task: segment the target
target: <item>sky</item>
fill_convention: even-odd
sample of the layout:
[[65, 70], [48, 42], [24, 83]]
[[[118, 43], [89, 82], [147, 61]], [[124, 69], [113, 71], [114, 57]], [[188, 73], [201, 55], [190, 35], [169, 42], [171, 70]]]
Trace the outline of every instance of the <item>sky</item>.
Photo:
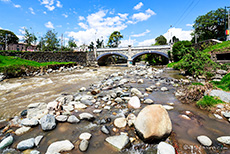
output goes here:
[[0, 0], [0, 29], [5, 29], [14, 32], [23, 42], [24, 29], [26, 28], [36, 35], [38, 39], [46, 34], [47, 30], [55, 30], [58, 34], [59, 40], [63, 34], [63, 41], [67, 46], [68, 39], [73, 38], [78, 46], [85, 44], [89, 45], [91, 41], [95, 42], [96, 39], [104, 40], [104, 44], [105, 46], [111, 33], [115, 31], [120, 31], [123, 36], [120, 46], [126, 46], [130, 45], [135, 46], [148, 46], [155, 43], [155, 38], [161, 35], [165, 36], [168, 41], [174, 36], [175, 36], [181, 40], [191, 40], [191, 33], [193, 29], [192, 25], [197, 17], [205, 14], [210, 11], [227, 6], [230, 6], [230, 0]]

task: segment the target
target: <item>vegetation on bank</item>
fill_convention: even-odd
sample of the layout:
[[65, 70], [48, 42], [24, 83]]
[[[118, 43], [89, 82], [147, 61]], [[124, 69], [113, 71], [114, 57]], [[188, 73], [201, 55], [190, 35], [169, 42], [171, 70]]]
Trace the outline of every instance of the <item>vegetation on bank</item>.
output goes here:
[[0, 72], [6, 74], [11, 77], [11, 76], [14, 77], [21, 76], [21, 75], [26, 73], [27, 70], [36, 70], [43, 67], [47, 67], [51, 65], [61, 65], [74, 64], [74, 62], [49, 62], [41, 63], [34, 61], [27, 60], [16, 57], [8, 56], [1, 56], [0, 54]]
[[218, 104], [222, 104], [226, 103], [216, 97], [210, 96], [204, 96], [203, 98], [199, 100], [196, 104], [197, 106], [202, 108], [213, 107], [213, 106]]
[[229, 73], [223, 77], [220, 82], [216, 81], [212, 81], [212, 84], [217, 87], [225, 91], [230, 91], [230, 73]]
[[221, 43], [219, 43], [215, 45], [211, 46], [210, 46], [207, 48], [202, 51], [208, 53], [212, 51], [217, 52], [222, 52], [229, 51], [230, 47], [230, 41], [224, 41]]

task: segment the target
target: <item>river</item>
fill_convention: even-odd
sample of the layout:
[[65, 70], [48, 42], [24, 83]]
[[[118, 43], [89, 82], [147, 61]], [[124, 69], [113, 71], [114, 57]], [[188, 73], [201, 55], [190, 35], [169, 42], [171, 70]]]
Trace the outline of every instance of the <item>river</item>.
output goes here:
[[[20, 112], [24, 110], [30, 103], [48, 103], [55, 100], [58, 97], [63, 94], [69, 94], [74, 95], [78, 93], [81, 87], [88, 87], [93, 84], [97, 85], [105, 78], [115, 72], [122, 72], [128, 69], [127, 67], [102, 67], [98, 68], [86, 68], [69, 72], [53, 73], [42, 76], [20, 78], [8, 79], [0, 83], [0, 106], [1, 110], [0, 115], [0, 120], [9, 119], [15, 116], [19, 116]], [[174, 95], [176, 88], [171, 85], [166, 85], [169, 91], [162, 93], [160, 90], [149, 93], [149, 98], [153, 100], [155, 104], [160, 104], [165, 105], [169, 103], [174, 103], [173, 110], [168, 111], [172, 122], [173, 130], [170, 141], [178, 151], [180, 153], [230, 153], [230, 146], [224, 146], [216, 141], [216, 137], [230, 135], [229, 127], [229, 123], [224, 120], [217, 120], [211, 113], [199, 109], [193, 105], [186, 104], [182, 104]], [[92, 123], [84, 121], [76, 125], [65, 123], [59, 123], [56, 129], [52, 131], [46, 132], [41, 131], [40, 126], [34, 128], [28, 133], [22, 136], [16, 136], [15, 141], [12, 147], [15, 148], [18, 142], [22, 140], [40, 135], [44, 135], [44, 138], [37, 149], [44, 154], [48, 146], [48, 145], [55, 141], [67, 139], [71, 141], [75, 145], [79, 144], [78, 138], [79, 134], [86, 131], [94, 135], [90, 141], [89, 149], [84, 153], [93, 153], [97, 154], [102, 153], [119, 153], [104, 142], [106, 135], [101, 133], [97, 120]], [[155, 145], [146, 145], [141, 143], [123, 152], [130, 153], [155, 153], [156, 149]], [[103, 112], [95, 119], [109, 118], [114, 119], [123, 113], [123, 110], [119, 109], [115, 109], [107, 112]], [[213, 145], [209, 148], [201, 146], [195, 138], [200, 135], [207, 135], [212, 139]], [[144, 78], [144, 84], [130, 83], [128, 85], [139, 89], [144, 92], [146, 87], [155, 83], [152, 80]], [[171, 70], [166, 70], [159, 75], [162, 77], [183, 78], [177, 71]], [[192, 114], [192, 115], [190, 120], [180, 117], [188, 111]], [[130, 136], [135, 136], [133, 129], [125, 129], [121, 131], [128, 132]], [[76, 146], [75, 149], [66, 153], [81, 153]], [[88, 107], [85, 111], [92, 113], [95, 107]], [[138, 77], [133, 76], [128, 78], [138, 79]], [[116, 135], [113, 131], [111, 135]], [[112, 114], [116, 111], [116, 115]], [[84, 112], [80, 110], [79, 113]]]

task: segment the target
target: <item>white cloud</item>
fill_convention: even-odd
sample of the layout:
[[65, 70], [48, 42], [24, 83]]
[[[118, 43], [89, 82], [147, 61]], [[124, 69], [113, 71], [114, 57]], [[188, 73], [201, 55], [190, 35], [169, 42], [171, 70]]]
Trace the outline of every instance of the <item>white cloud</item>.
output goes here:
[[0, 1], [5, 2], [11, 2], [11, 0], [0, 0]]
[[133, 46], [136, 41], [134, 38], [134, 40], [128, 39], [130, 40], [121, 40], [121, 45], [120, 43], [119, 47], [127, 47], [129, 45]]
[[35, 13], [32, 7], [29, 7], [29, 9], [32, 15], [33, 13], [35, 16]]
[[25, 33], [25, 29], [27, 28], [23, 26], [22, 28], [21, 26], [19, 30], [20, 34], [24, 35]]
[[156, 13], [150, 9], [149, 9], [145, 11], [145, 13], [142, 12], [134, 14], [133, 15], [131, 18], [133, 19], [133, 21], [129, 21], [129, 23], [134, 23], [134, 24], [140, 21], [144, 21], [150, 18], [151, 16], [156, 15]]
[[47, 12], [45, 11], [42, 13], [47, 14]]
[[81, 23], [78, 24], [81, 28], [86, 29], [88, 29], [88, 25], [85, 24], [81, 22]]
[[56, 8], [54, 6], [46, 5], [44, 6], [50, 11], [52, 11]]
[[141, 42], [138, 43], [138, 46], [152, 46], [150, 45], [155, 44], [155, 39], [148, 39], [146, 40], [145, 40]]
[[0, 29], [3, 29], [1, 26]]
[[55, 27], [61, 28], [62, 26], [63, 25], [58, 25]]
[[[60, 1], [56, 0], [39, 0], [41, 3], [41, 5], [45, 5], [45, 6], [49, 11], [53, 11], [56, 7], [62, 8], [63, 5], [62, 5]], [[55, 8], [54, 1], [56, 1], [56, 6]]]
[[45, 23], [45, 26], [48, 28], [54, 29], [54, 28], [53, 24], [49, 21], [50, 22]]
[[125, 23], [127, 21], [119, 15], [112, 17], [106, 17], [108, 13], [109, 14], [107, 10], [101, 10], [99, 11], [91, 14], [86, 17], [86, 22], [84, 23], [80, 22], [78, 25], [82, 28], [85, 29], [77, 32], [71, 31], [65, 33], [69, 36], [67, 37], [72, 37], [76, 39], [78, 42], [78, 44], [84, 44], [82, 43], [88, 44], [92, 41], [94, 41], [94, 43], [97, 38], [102, 38], [102, 36], [105, 43], [106, 41], [112, 32], [124, 30], [127, 26]]
[[136, 6], [135, 5], [133, 9], [135, 10], [139, 10], [143, 5], [142, 1], [141, 3], [140, 1]]
[[18, 5], [14, 4], [12, 5], [16, 8], [21, 8], [21, 5]]
[[147, 29], [145, 32], [138, 34], [134, 34], [130, 36], [132, 37], [139, 37], [144, 36], [150, 32], [151, 31]]
[[79, 20], [81, 21], [86, 19], [82, 16], [79, 16]]
[[182, 28], [178, 28], [172, 27], [174, 28], [170, 28], [163, 36], [167, 39], [168, 42], [171, 38], [172, 39], [173, 36], [177, 36], [176, 37], [180, 39], [178, 40], [189, 40], [189, 42], [192, 38], [190, 34], [193, 32], [191, 30], [187, 31], [182, 30]]
[[57, 1], [57, 2], [56, 6], [60, 8], [62, 8], [63, 5], [59, 2], [61, 1]]
[[23, 41], [24, 40], [24, 36], [22, 35], [17, 35], [17, 36], [19, 39], [19, 41]]
[[193, 27], [193, 24], [186, 24], [187, 27]]
[[118, 13], [119, 16], [123, 19], [127, 19], [128, 13], [123, 13], [125, 14]]
[[63, 15], [66, 19], [68, 16], [67, 14], [62, 14], [62, 17]]

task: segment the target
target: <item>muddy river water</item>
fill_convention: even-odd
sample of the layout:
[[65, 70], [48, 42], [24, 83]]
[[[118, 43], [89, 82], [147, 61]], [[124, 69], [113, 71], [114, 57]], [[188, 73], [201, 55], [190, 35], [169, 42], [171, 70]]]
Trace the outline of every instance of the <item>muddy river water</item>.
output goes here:
[[[15, 116], [19, 116], [21, 111], [25, 109], [30, 103], [48, 103], [55, 100], [58, 97], [63, 94], [69, 94], [74, 95], [78, 93], [81, 87], [88, 87], [92, 84], [97, 84], [106, 77], [115, 72], [122, 72], [128, 69], [127, 67], [102, 67], [98, 68], [87, 68], [79, 70], [75, 70], [70, 72], [52, 73], [47, 75], [41, 76], [21, 78], [10, 79], [0, 82], [0, 120], [8, 119]], [[174, 109], [169, 111], [168, 112], [172, 122], [173, 132], [170, 138], [169, 142], [177, 149], [178, 153], [214, 153], [230, 153], [230, 146], [220, 144], [216, 139], [217, 137], [230, 135], [230, 124], [225, 120], [217, 120], [211, 113], [199, 109], [193, 105], [183, 104], [175, 97], [176, 88], [171, 85], [165, 85], [170, 91], [163, 92], [159, 90], [149, 93], [149, 98], [153, 100], [155, 104], [160, 104], [165, 105], [169, 103], [174, 103]], [[34, 128], [29, 132], [21, 136], [15, 136], [15, 141], [11, 147], [16, 148], [18, 142], [33, 137], [40, 135], [44, 135], [44, 138], [36, 149], [42, 153], [46, 152], [48, 146], [53, 142], [67, 139], [74, 143], [75, 147], [73, 150], [65, 153], [83, 153], [78, 150], [79, 141], [78, 136], [84, 132], [90, 132], [92, 136], [88, 150], [84, 152], [89, 154], [93, 153], [97, 154], [104, 153], [119, 153], [104, 141], [107, 136], [100, 131], [100, 125], [97, 120], [93, 122], [83, 121], [78, 124], [58, 123], [57, 128], [52, 131], [45, 132], [41, 130], [40, 126]], [[156, 149], [155, 145], [148, 145], [140, 143], [120, 153], [156, 153]], [[111, 118], [111, 121], [123, 114], [123, 109], [115, 109], [112, 111], [103, 112], [95, 117], [96, 119]], [[200, 135], [206, 135], [213, 141], [213, 145], [209, 148], [201, 146], [195, 138]], [[145, 88], [155, 83], [149, 79], [144, 79], [144, 84], [130, 83], [128, 85], [139, 89], [140, 91], [145, 92]], [[159, 75], [163, 77], [182, 78], [176, 70], [166, 70]], [[125, 128], [118, 131], [129, 133], [129, 137], [135, 136], [133, 128]], [[186, 113], [187, 110], [193, 115], [189, 120], [180, 116]], [[92, 106], [84, 110], [84, 112], [92, 113], [95, 108]], [[119, 133], [111, 131], [111, 136]], [[79, 110], [76, 114], [77, 115], [83, 111]], [[134, 75], [134, 80], [138, 80]], [[112, 131], [113, 127], [109, 126]]]

